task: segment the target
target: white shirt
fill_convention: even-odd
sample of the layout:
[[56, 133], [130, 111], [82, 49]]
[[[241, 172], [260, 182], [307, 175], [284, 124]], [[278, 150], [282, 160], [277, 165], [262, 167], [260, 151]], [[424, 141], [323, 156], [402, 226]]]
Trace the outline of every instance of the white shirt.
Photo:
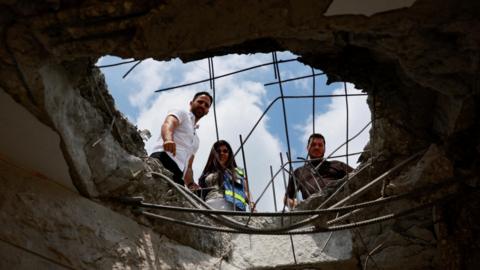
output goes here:
[[[199, 147], [199, 139], [196, 133], [195, 117], [193, 113], [182, 110], [176, 110], [169, 111], [167, 115], [171, 115], [177, 118], [179, 122], [178, 127], [174, 130], [173, 135], [173, 139], [176, 145], [176, 154], [174, 157], [172, 153], [165, 151], [176, 163], [182, 172], [187, 166], [190, 157], [196, 153]], [[158, 140], [159, 143], [153, 148], [154, 152], [159, 152], [164, 151], [163, 146], [163, 140], [161, 134]]]

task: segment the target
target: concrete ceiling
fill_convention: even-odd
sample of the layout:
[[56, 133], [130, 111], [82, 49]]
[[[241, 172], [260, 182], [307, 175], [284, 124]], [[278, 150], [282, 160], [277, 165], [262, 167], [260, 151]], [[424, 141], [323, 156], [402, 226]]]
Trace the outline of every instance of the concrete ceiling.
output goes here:
[[407, 8], [413, 5], [416, 0], [393, 0], [389, 1], [381, 0], [367, 0], [363, 1], [351, 0], [333, 0], [328, 9], [324, 14], [325, 16], [346, 15], [363, 15], [370, 16], [377, 13], [403, 8]]

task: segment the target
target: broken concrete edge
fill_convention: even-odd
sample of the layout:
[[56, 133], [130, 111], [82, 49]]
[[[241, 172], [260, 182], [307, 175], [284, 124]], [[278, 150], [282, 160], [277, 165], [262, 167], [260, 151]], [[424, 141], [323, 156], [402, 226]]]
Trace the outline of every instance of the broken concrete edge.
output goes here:
[[[96, 107], [82, 96], [76, 86], [72, 84], [63, 66], [54, 65], [52, 66], [45, 66], [41, 69], [41, 73], [44, 78], [45, 90], [45, 100], [49, 114], [56, 128], [62, 136], [66, 151], [69, 157], [73, 157], [72, 162], [76, 171], [81, 171], [77, 174], [86, 188], [86, 192], [92, 197], [101, 198], [109, 198], [113, 196], [131, 194], [129, 188], [138, 184], [139, 179], [131, 176], [142, 174], [132, 173], [147, 170], [144, 161], [126, 152], [123, 147], [108, 129], [108, 123]], [[167, 234], [180, 242], [194, 247], [205, 252], [219, 256], [229, 252], [228, 237], [219, 233], [206, 233], [200, 230], [181, 228], [171, 224], [152, 222], [151, 226], [160, 233]], [[106, 89], [99, 89], [95, 83], [91, 91], [106, 91]], [[162, 195], [157, 194], [155, 202], [162, 202]], [[199, 219], [193, 215], [188, 215], [188, 218]], [[183, 214], [174, 216], [185, 218]], [[63, 118], [68, 114], [71, 118]], [[139, 218], [133, 215], [134, 220]], [[148, 188], [139, 192], [152, 189]], [[189, 233], [185, 234], [186, 229]]]
[[[129, 153], [124, 149], [132, 149], [131, 145], [126, 148], [125, 143], [135, 143], [142, 142], [135, 149], [143, 149], [143, 142], [133, 126], [123, 118], [116, 118], [119, 114], [114, 107], [113, 100], [109, 95], [102, 75], [98, 79], [99, 74], [94, 72], [83, 81], [78, 78], [72, 77], [79, 65], [68, 65], [72, 70], [67, 71], [64, 65], [49, 63], [38, 69], [43, 79], [44, 91], [45, 109], [55, 128], [61, 137], [62, 149], [69, 164], [74, 183], [83, 195], [90, 197], [106, 196], [113, 190], [125, 185], [131, 180], [143, 169], [144, 165], [141, 159]], [[81, 93], [87, 91], [91, 91], [92, 95], [101, 95], [96, 104], [90, 100], [86, 100]], [[139, 140], [126, 142], [118, 138], [127, 137], [136, 137], [132, 135], [113, 136], [115, 129], [117, 134], [136, 134]], [[120, 132], [117, 122], [127, 123], [122, 126], [127, 129]], [[146, 156], [145, 150], [140, 151], [136, 150], [136, 154], [142, 154]], [[108, 95], [110, 104], [103, 97]]]
[[[46, 101], [50, 116], [64, 139], [69, 156], [74, 158], [73, 162], [77, 170], [83, 172], [78, 174], [81, 178], [81, 183], [87, 183], [87, 192], [92, 195], [91, 197], [108, 198], [124, 192], [139, 179], [134, 179], [132, 172], [142, 171], [146, 169], [145, 164], [141, 159], [128, 154], [110, 132], [104, 131], [108, 126], [95, 106], [78, 93], [77, 88], [71, 84], [62, 66], [48, 66], [40, 71], [44, 78]], [[174, 230], [171, 224], [158, 224], [154, 222], [153, 226], [157, 231], [171, 234], [179, 241], [193, 246], [200, 249], [215, 253], [220, 250], [220, 254], [225, 252], [227, 242], [222, 234], [210, 234], [214, 237], [209, 240], [205, 239], [206, 234], [200, 230], [189, 230], [189, 234], [181, 233], [187, 228], [180, 228], [180, 230]], [[212, 248], [212, 243], [224, 243], [220, 245], [213, 245], [221, 248]], [[106, 89], [92, 89], [106, 91]], [[62, 116], [69, 115], [68, 119]]]

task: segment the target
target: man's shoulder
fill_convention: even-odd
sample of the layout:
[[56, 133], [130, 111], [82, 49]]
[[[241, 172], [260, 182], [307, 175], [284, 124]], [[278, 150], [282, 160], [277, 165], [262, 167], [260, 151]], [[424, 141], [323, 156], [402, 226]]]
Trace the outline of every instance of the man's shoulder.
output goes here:
[[167, 114], [176, 117], [181, 123], [184, 119], [188, 118], [188, 112], [186, 110], [180, 109], [170, 109]]
[[188, 111], [187, 111], [183, 109], [173, 108], [169, 110], [168, 113], [169, 114], [188, 114]]
[[309, 171], [310, 170], [310, 166], [307, 164], [305, 164], [301, 166], [296, 168], [295, 170], [294, 168], [294, 173], [299, 174], [297, 173], [302, 173], [306, 171]]
[[332, 161], [328, 161], [329, 166], [334, 168], [343, 170], [348, 171], [350, 171], [354, 169], [345, 163], [337, 160], [330, 160]]
[[336, 160], [327, 160], [329, 161], [325, 161], [327, 162], [331, 165], [346, 165], [344, 162]]

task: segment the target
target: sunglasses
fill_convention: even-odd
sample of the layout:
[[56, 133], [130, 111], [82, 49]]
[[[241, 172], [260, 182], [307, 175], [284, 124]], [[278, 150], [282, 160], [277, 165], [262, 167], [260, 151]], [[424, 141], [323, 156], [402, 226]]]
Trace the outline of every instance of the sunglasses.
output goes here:
[[227, 153], [229, 153], [228, 149], [219, 149], [215, 151], [220, 154], [221, 153], [229, 154]]

